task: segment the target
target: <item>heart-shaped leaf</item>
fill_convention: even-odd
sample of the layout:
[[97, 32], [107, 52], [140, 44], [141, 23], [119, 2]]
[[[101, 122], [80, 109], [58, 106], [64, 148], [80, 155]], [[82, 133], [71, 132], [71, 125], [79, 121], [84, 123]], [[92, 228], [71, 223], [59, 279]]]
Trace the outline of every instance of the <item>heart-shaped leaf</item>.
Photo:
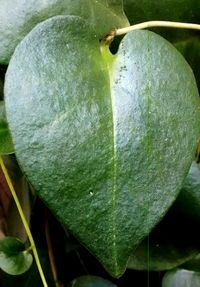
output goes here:
[[73, 280], [71, 283], [69, 283], [68, 287], [117, 287], [116, 285], [110, 282], [109, 281], [99, 277], [95, 276], [82, 276], [78, 278]]
[[115, 1], [111, 0], [48, 0], [44, 1], [38, 0], [30, 0], [25, 4], [23, 0], [15, 0], [14, 6], [12, 0], [7, 0], [5, 1], [0, 1], [0, 20], [1, 18], [0, 27], [0, 63], [7, 64], [17, 45], [34, 27], [37, 24], [53, 16], [60, 15], [75, 15], [83, 17], [85, 19], [89, 20], [90, 24], [94, 27], [98, 38], [101, 38], [106, 33], [110, 32], [110, 30], [114, 28], [128, 26], [129, 23], [123, 11], [122, 0]]
[[0, 268], [9, 274], [13, 275], [17, 275], [21, 274], [25, 272], [29, 269], [31, 265], [33, 260], [32, 255], [25, 250], [25, 247], [23, 243], [19, 240], [13, 237], [5, 237], [4, 239], [0, 240]]
[[20, 164], [38, 193], [58, 218], [100, 261], [113, 276], [119, 276], [124, 272], [128, 258], [132, 251], [162, 217], [176, 197], [191, 163], [199, 135], [199, 99], [194, 77], [189, 66], [173, 46], [156, 34], [146, 31], [136, 31], [125, 36], [116, 55], [111, 55], [107, 47], [99, 47], [99, 42], [90, 26], [81, 18], [73, 16], [58, 16], [41, 23], [24, 39], [16, 49], [7, 71], [5, 86], [5, 94], [7, 113], [16, 151]]
[[162, 287], [199, 287], [200, 285], [200, 273], [195, 272], [182, 269], [178, 269], [176, 270], [168, 271], [164, 276], [162, 284]]
[[5, 108], [4, 101], [0, 101], [0, 154], [6, 154], [13, 153], [14, 151], [14, 149], [12, 141], [8, 127], [8, 126], [6, 118]]

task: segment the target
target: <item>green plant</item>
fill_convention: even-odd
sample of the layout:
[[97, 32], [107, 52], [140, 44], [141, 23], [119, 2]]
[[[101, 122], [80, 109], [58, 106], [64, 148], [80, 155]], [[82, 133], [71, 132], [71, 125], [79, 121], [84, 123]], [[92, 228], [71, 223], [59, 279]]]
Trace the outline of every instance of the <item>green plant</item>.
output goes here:
[[[5, 118], [4, 101], [1, 102], [0, 133], [0, 154], [8, 154], [15, 151], [21, 169], [37, 194], [61, 224], [66, 232], [74, 235], [101, 263], [111, 276], [118, 278], [125, 272], [127, 266], [136, 269], [134, 263], [128, 260], [143, 240], [162, 219], [177, 197], [180, 191], [191, 164], [195, 157], [200, 131], [199, 120], [200, 114], [198, 88], [192, 70], [184, 58], [173, 45], [152, 31], [138, 30], [150, 27], [172, 27], [187, 29], [200, 29], [198, 24], [159, 21], [147, 22], [138, 25], [128, 26], [128, 21], [123, 11], [122, 1], [86, 1], [83, 7], [83, 1], [48, 1], [44, 3], [32, 1], [26, 6], [18, 0], [13, 10], [11, 1], [0, 1], [0, 15], [2, 15], [0, 50], [0, 63], [4, 65], [9, 63], [6, 73], [4, 87], [5, 106], [9, 129]], [[17, 205], [30, 242], [27, 248], [13, 238], [3, 236], [0, 247], [2, 254], [2, 268], [8, 272], [18, 274], [22, 272], [10, 271], [10, 264], [4, 263], [11, 242], [15, 253], [14, 264], [25, 269], [31, 261], [30, 251], [33, 251], [43, 284], [47, 285], [34, 242], [15, 190], [15, 184], [9, 176], [9, 170], [3, 157], [0, 162], [5, 178]], [[169, 260], [170, 267], [159, 267], [155, 270], [165, 270], [178, 266], [198, 254], [198, 246], [192, 242], [186, 254], [179, 256], [179, 252]], [[56, 287], [60, 286], [48, 225], [49, 216], [45, 218], [46, 226], [46, 236], [52, 272]], [[80, 285], [90, 281], [94, 285], [113, 284], [93, 277], [78, 280], [71, 283]], [[118, 45], [115, 37], [126, 34]], [[176, 42], [176, 46], [184, 54], [186, 50]], [[17, 263], [17, 255], [24, 259], [25, 263]], [[163, 286], [173, 286], [165, 278]], [[130, 7], [134, 1], [125, 1], [125, 6]], [[147, 253], [151, 246], [147, 238]], [[198, 199], [198, 185], [194, 191]], [[117, 280], [112, 283], [121, 284]], [[151, 269], [147, 263], [147, 270]]]

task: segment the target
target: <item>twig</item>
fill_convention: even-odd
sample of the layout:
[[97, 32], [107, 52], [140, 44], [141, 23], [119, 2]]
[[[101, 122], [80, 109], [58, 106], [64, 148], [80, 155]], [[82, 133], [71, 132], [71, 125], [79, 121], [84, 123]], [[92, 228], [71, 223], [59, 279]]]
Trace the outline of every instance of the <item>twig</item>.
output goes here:
[[47, 211], [46, 209], [45, 224], [45, 233], [46, 239], [48, 250], [49, 259], [52, 272], [53, 277], [55, 284], [56, 287], [63, 287], [62, 282], [61, 284], [58, 280], [57, 270], [53, 248], [50, 235], [49, 227], [49, 223]]
[[154, 21], [149, 21], [137, 24], [123, 28], [113, 30], [102, 39], [102, 43], [107, 43], [109, 44], [113, 40], [115, 36], [123, 35], [135, 30], [139, 30], [148, 28], [159, 27], [176, 28], [183, 29], [187, 29], [200, 30], [200, 26], [199, 24], [187, 23], [177, 22], [165, 21], [161, 21], [158, 20]]
[[183, 29], [187, 29], [200, 30], [200, 26], [199, 24], [187, 23], [178, 22], [164, 21], [148, 21], [146, 22], [145, 22], [137, 24], [127, 27], [119, 29], [116, 30], [115, 35], [122, 35], [134, 30], [145, 29], [145, 28], [160, 27], [176, 28]]

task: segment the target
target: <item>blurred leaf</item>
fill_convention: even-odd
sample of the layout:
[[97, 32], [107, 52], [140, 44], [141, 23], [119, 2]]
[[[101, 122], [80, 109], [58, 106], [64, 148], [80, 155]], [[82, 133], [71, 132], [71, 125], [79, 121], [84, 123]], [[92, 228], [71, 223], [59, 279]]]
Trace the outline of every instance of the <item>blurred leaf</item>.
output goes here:
[[167, 244], [153, 243], [150, 239], [149, 243], [147, 238], [146, 240], [142, 242], [136, 250], [133, 256], [131, 256], [127, 266], [129, 269], [140, 270], [161, 271], [165, 270], [169, 270], [178, 266], [191, 258], [198, 253], [198, 250], [193, 247], [187, 246], [183, 246], [173, 245], [173, 242]]
[[188, 175], [184, 181], [182, 189], [177, 198], [175, 203], [174, 208], [180, 212], [195, 220], [200, 223], [200, 165], [195, 162], [193, 162], [189, 171]]
[[69, 5], [70, 13], [67, 14], [80, 16], [87, 20], [88, 24], [92, 25], [96, 34], [98, 38], [104, 36], [104, 34], [110, 32], [114, 28], [124, 27], [129, 25], [129, 22], [123, 10], [123, 0], [77, 0], [71, 0]]
[[183, 186], [174, 204], [171, 209], [166, 215], [159, 225], [152, 231], [149, 237], [144, 240], [136, 250], [129, 262], [128, 267], [133, 269], [144, 270], [167, 270], [178, 266], [186, 261], [190, 260], [198, 251], [198, 246], [197, 244], [200, 239], [196, 234], [196, 229], [200, 220], [200, 165], [195, 162], [193, 162], [187, 176], [184, 181]]
[[32, 263], [33, 259], [32, 255], [26, 251], [25, 246], [21, 241], [13, 237], [4, 237], [6, 238], [0, 240], [0, 268], [10, 275], [18, 275], [23, 273], [27, 271], [30, 267]]
[[197, 224], [186, 217], [183, 214], [177, 213], [174, 207], [170, 209], [162, 220], [154, 229], [147, 238], [146, 237], [138, 247], [130, 258], [128, 264], [128, 268], [136, 270], [142, 270], [159, 271], [172, 269], [189, 260], [199, 253], [200, 241], [200, 236], [196, 235]]
[[53, 16], [60, 15], [75, 15], [80, 16], [87, 20], [90, 25], [94, 28], [97, 38], [101, 38], [112, 29], [116, 27], [121, 27], [128, 26], [129, 23], [123, 11], [122, 0], [114, 1], [116, 0], [48, 0], [44, 1], [38, 0], [28, 0], [25, 5], [24, 0], [15, 0], [15, 5], [13, 5], [13, 0], [8, 0], [4, 1], [0, 1], [0, 17], [1, 21], [0, 30], [0, 63], [8, 64], [8, 63], [13, 52], [18, 43], [33, 29], [35, 25]]
[[161, 1], [153, 0], [124, 0], [124, 9], [131, 23], [136, 23], [144, 21], [155, 20], [177, 21], [178, 22], [191, 22], [198, 23], [200, 20], [200, 4], [199, 0], [159, 0]]
[[176, 270], [168, 271], [164, 276], [163, 278], [162, 287], [199, 287], [200, 285], [200, 273], [189, 271], [182, 269], [178, 269]]
[[[198, 0], [152, 0], [124, 0], [124, 9], [127, 16], [131, 24], [134, 24], [146, 21], [155, 20], [163, 20], [170, 21], [183, 22], [200, 23], [200, 1]], [[165, 37], [169, 40], [173, 41], [177, 41], [177, 39], [186, 39], [191, 37], [191, 35], [198, 35], [198, 33], [194, 31], [181, 29], [175, 29], [157, 28], [159, 29], [152, 29]]]
[[4, 101], [0, 101], [0, 154], [9, 154], [14, 152], [14, 149], [10, 133], [8, 128], [8, 124], [7, 124], [5, 108]]
[[189, 270], [194, 271], [200, 272], [200, 254], [196, 255], [195, 257], [188, 261], [184, 263], [181, 267], [181, 268]]
[[117, 287], [116, 285], [111, 282], [100, 277], [92, 276], [83, 276], [76, 279], [75, 279], [70, 283], [69, 283], [68, 287]]

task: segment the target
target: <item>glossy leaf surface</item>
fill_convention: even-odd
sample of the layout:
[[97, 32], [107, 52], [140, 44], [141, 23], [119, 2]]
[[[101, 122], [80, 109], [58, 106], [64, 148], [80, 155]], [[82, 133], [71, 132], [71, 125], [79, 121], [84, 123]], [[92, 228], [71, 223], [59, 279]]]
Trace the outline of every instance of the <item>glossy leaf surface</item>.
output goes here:
[[110, 30], [114, 28], [128, 26], [129, 23], [123, 11], [122, 4], [122, 0], [114, 1], [116, 0], [49, 0], [45, 1], [37, 0], [30, 0], [25, 3], [24, 0], [15, 0], [14, 6], [12, 0], [0, 0], [0, 63], [7, 64], [17, 45], [37, 24], [53, 16], [60, 15], [75, 15], [80, 16], [89, 21], [90, 24], [94, 27], [97, 37], [100, 38], [106, 33], [110, 32]]
[[200, 273], [195, 272], [182, 269], [176, 269], [178, 270], [174, 270], [167, 272], [164, 276], [162, 286], [163, 287], [199, 287], [200, 285]]
[[74, 280], [70, 283], [69, 283], [68, 287], [117, 287], [117, 286], [107, 280], [104, 279], [96, 276], [83, 276]]
[[21, 274], [28, 270], [30, 268], [33, 259], [31, 254], [26, 251], [25, 252], [25, 247], [23, 243], [19, 240], [13, 237], [5, 237], [4, 239], [0, 240], [0, 268], [4, 270], [7, 273], [12, 275], [16, 275]]
[[13, 153], [14, 151], [14, 149], [10, 133], [8, 127], [6, 116], [4, 101], [0, 101], [0, 154], [6, 154]]
[[139, 31], [128, 34], [121, 43], [117, 55], [111, 55], [107, 46], [100, 50], [99, 42], [89, 25], [81, 17], [59, 16], [48, 20], [37, 26], [18, 46], [10, 63], [6, 77], [5, 94], [8, 117], [17, 154], [20, 164], [38, 193], [62, 223], [70, 229], [73, 233], [100, 261], [113, 276], [120, 276], [125, 270], [128, 258], [132, 251], [162, 217], [177, 195], [193, 158], [199, 133], [199, 126], [197, 122], [199, 115], [199, 99], [194, 77], [189, 66], [173, 46], [159, 36], [147, 31]]

